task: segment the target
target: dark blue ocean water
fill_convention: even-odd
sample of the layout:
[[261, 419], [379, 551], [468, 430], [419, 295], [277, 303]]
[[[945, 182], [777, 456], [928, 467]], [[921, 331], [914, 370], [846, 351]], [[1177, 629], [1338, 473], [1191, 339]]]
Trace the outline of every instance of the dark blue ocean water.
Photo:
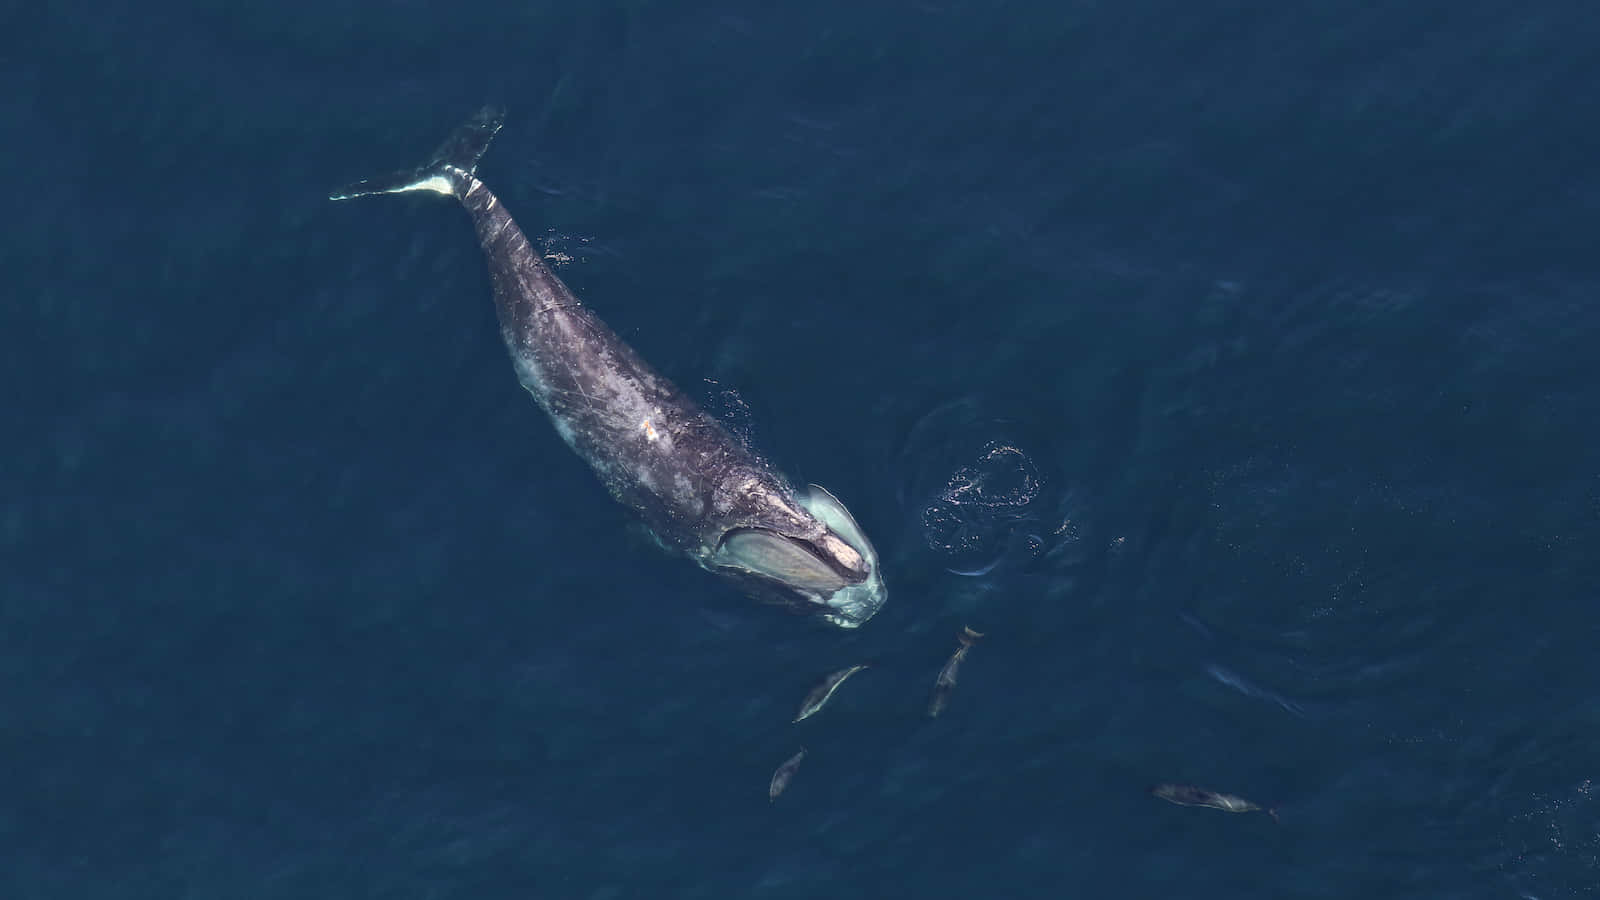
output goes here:
[[[1600, 24], [1587, 4], [1229, 2], [792, 4], [331, 2], [193, 6], [65, 0], [3, 14], [6, 442], [0, 492], [0, 898], [46, 898], [1600, 897], [1600, 253]], [[754, 605], [641, 537], [517, 384], [496, 333], [484, 264], [460, 209], [423, 195], [329, 204], [332, 186], [412, 164], [486, 99], [511, 111], [480, 172], [591, 306], [663, 372], [722, 413], [796, 480], [823, 483], [847, 503], [883, 553], [891, 599], [865, 628], [842, 634]], [[1278, 807], [1282, 821], [1167, 805], [1146, 792], [1159, 781], [1190, 782]], [[942, 717], [923, 715], [932, 681], [964, 624], [984, 632]], [[873, 658], [816, 719], [788, 722], [817, 675]], [[810, 755], [778, 803], [764, 796], [771, 770], [803, 744]]]

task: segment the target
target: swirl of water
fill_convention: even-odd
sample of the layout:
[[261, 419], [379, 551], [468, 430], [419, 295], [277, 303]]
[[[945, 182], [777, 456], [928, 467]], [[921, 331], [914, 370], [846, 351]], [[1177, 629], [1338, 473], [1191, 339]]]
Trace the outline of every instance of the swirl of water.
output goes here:
[[1025, 421], [995, 415], [989, 402], [979, 397], [961, 397], [937, 406], [913, 420], [893, 453], [887, 457], [893, 467], [884, 473], [896, 485], [896, 496], [904, 513], [900, 546], [928, 556], [945, 572], [972, 577], [1018, 573], [1046, 566], [1053, 570], [1082, 561], [1084, 543], [1079, 537], [1077, 520], [1081, 511], [1076, 490], [1051, 465], [1056, 456], [1049, 434], [1030, 427]]
[[1004, 563], [1026, 561], [1043, 549], [1043, 538], [1026, 530], [1035, 515], [1033, 506], [1043, 487], [1038, 468], [1022, 449], [1004, 442], [990, 441], [972, 463], [958, 468], [922, 511], [922, 533], [927, 546], [954, 564], [948, 569], [957, 574], [986, 575]]

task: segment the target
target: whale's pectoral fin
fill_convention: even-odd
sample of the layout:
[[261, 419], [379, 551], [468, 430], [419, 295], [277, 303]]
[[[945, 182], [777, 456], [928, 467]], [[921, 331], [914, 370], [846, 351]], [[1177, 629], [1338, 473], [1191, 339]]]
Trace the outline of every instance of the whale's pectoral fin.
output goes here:
[[460, 127], [438, 148], [428, 162], [418, 168], [350, 184], [331, 193], [329, 199], [340, 200], [369, 195], [429, 191], [449, 196], [457, 196], [464, 189], [463, 182], [474, 173], [479, 160], [504, 123], [504, 110], [496, 106], [486, 106]]

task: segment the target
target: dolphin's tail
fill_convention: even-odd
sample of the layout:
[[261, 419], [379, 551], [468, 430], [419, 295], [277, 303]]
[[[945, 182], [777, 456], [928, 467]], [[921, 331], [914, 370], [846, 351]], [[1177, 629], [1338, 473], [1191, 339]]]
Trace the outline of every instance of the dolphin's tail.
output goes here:
[[426, 191], [459, 198], [474, 173], [479, 160], [504, 122], [504, 110], [497, 106], [486, 106], [460, 127], [442, 144], [425, 164], [415, 169], [350, 184], [331, 193], [329, 199], [340, 200], [371, 195]]

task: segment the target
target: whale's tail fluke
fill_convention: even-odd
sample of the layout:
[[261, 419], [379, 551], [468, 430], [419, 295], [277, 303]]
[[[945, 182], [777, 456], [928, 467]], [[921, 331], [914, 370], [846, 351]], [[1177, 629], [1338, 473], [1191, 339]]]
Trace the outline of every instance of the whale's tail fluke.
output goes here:
[[364, 196], [419, 191], [429, 191], [448, 196], [459, 196], [474, 173], [479, 160], [504, 122], [504, 109], [490, 105], [480, 110], [449, 137], [425, 164], [415, 169], [354, 183], [332, 192], [329, 196], [331, 200], [341, 200]]

